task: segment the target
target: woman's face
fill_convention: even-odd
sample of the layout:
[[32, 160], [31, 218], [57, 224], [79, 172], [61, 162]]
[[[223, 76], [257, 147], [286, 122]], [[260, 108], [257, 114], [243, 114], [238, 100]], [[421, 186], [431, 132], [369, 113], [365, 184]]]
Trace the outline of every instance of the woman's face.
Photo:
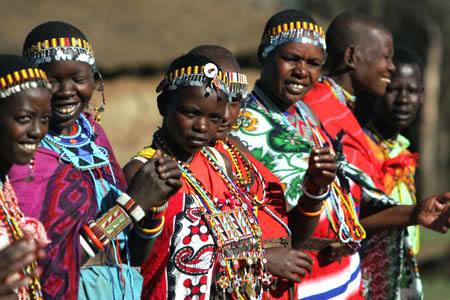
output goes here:
[[95, 87], [93, 74], [91, 68], [87, 63], [74, 61], [61, 61], [42, 65], [52, 85], [52, 99], [51, 103], [52, 109], [51, 129], [64, 134], [68, 134], [72, 125], [73, 125], [87, 105], [92, 96]]
[[215, 91], [206, 95], [204, 88], [196, 87], [187, 87], [176, 92], [167, 99], [168, 103], [160, 103], [160, 107], [165, 105], [164, 114], [163, 129], [169, 141], [172, 151], [180, 150], [181, 156], [185, 155], [189, 156], [200, 150], [211, 142], [222, 123], [222, 119], [225, 113], [227, 101], [225, 94], [219, 99]]
[[261, 81], [261, 87], [282, 110], [288, 108], [293, 104], [301, 99], [319, 79], [322, 65], [324, 61], [324, 55], [322, 50], [318, 47], [310, 44], [296, 43], [291, 42], [283, 44], [270, 53], [262, 62]]
[[2, 168], [8, 168], [13, 164], [27, 164], [32, 158], [39, 144], [40, 140], [44, 137], [48, 130], [51, 113], [50, 99], [51, 95], [48, 90], [41, 88], [31, 88], [11, 96], [5, 99], [0, 99], [0, 162]]
[[225, 113], [222, 120], [222, 123], [217, 132], [215, 138], [215, 140], [221, 140], [226, 139], [233, 125], [236, 121], [239, 115], [239, 113], [241, 106], [241, 102], [240, 98], [238, 99], [233, 99], [233, 101], [227, 103]]

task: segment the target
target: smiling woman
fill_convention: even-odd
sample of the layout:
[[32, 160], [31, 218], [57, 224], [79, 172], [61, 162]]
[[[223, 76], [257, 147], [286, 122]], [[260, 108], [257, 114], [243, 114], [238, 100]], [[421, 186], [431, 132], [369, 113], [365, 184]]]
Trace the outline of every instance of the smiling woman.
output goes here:
[[[51, 100], [52, 116], [49, 133], [43, 138], [36, 152], [34, 168], [34, 178], [31, 182], [27, 180], [28, 169], [20, 166], [13, 167], [10, 172], [11, 181], [21, 199], [20, 205], [24, 212], [42, 221], [52, 241], [48, 248], [48, 256], [39, 262], [43, 270], [41, 280], [45, 299], [83, 299], [87, 298], [106, 299], [122, 298], [135, 299], [140, 297], [141, 276], [133, 269], [119, 263], [120, 248], [116, 246], [127, 247], [126, 237], [123, 233], [115, 237], [132, 222], [129, 212], [122, 210], [119, 204], [131, 197], [122, 192], [127, 191], [125, 180], [105, 133], [92, 115], [84, 111], [96, 87], [93, 75], [98, 73], [92, 47], [83, 33], [72, 25], [61, 22], [47, 22], [36, 27], [28, 35], [24, 44], [23, 54], [26, 59], [37, 64], [45, 70], [52, 85], [52, 96]], [[109, 232], [104, 222], [102, 227], [95, 222], [109, 209], [115, 209], [116, 215], [120, 215], [123, 221], [116, 231]], [[136, 199], [137, 206], [133, 206], [134, 217], [144, 213], [140, 206], [140, 202]], [[38, 142], [35, 138], [33, 146], [25, 145], [24, 150], [35, 148]], [[27, 143], [32, 141], [29, 133], [26, 139], [20, 140]], [[125, 277], [126, 285], [120, 284]], [[97, 82], [99, 88], [103, 83]], [[122, 277], [122, 269], [126, 276]]]
[[[43, 299], [40, 285], [36, 272], [36, 259], [42, 257], [42, 248], [48, 243], [43, 225], [35, 219], [25, 217], [19, 208], [17, 199], [6, 174], [13, 164], [25, 165], [31, 161], [36, 150], [37, 146], [48, 130], [50, 111], [50, 85], [44, 72], [19, 57], [11, 55], [0, 55], [0, 206], [0, 248], [2, 260], [2, 265], [0, 269], [0, 298], [17, 296], [21, 299]], [[24, 239], [31, 240], [31, 243], [24, 243]]]

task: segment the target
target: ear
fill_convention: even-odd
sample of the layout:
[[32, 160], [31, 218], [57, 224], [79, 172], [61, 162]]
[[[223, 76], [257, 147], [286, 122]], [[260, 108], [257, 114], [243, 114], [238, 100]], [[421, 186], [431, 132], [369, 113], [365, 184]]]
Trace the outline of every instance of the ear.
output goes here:
[[166, 113], [167, 109], [167, 98], [166, 100], [167, 96], [166, 98], [163, 92], [162, 94], [158, 95], [157, 98], [157, 102], [158, 110], [161, 116], [164, 117]]
[[346, 67], [351, 69], [355, 69], [355, 63], [356, 53], [355, 46], [353, 45], [351, 45], [345, 49], [343, 57], [344, 63]]
[[262, 52], [263, 48], [262, 45], [259, 45], [258, 49], [257, 56], [258, 63], [262, 66], [264, 63], [264, 58], [262, 56]]

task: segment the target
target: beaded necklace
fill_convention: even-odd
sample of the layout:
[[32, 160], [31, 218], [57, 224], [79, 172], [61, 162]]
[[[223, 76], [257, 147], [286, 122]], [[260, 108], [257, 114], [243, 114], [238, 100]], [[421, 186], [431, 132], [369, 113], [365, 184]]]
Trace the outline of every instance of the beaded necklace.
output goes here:
[[[251, 198], [235, 184], [223, 170], [210, 151], [205, 148], [201, 150], [201, 155], [206, 158], [208, 163], [226, 185], [230, 195], [224, 202], [216, 201], [209, 191], [203, 184], [191, 171], [186, 163], [178, 161], [179, 167], [182, 172], [182, 177], [191, 191], [194, 199], [202, 209], [202, 215], [216, 243], [219, 263], [221, 267], [216, 277], [216, 284], [226, 299], [226, 293], [236, 295], [240, 299], [259, 297], [262, 286], [269, 287], [273, 280], [272, 275], [267, 270], [267, 261], [264, 255], [261, 237], [262, 233], [257, 220]], [[168, 153], [172, 153], [158, 130], [154, 136], [154, 146]], [[232, 209], [223, 211], [225, 205]]]
[[333, 93], [338, 100], [343, 104], [347, 106], [351, 109], [355, 108], [356, 97], [344, 89], [338, 84], [330, 77], [323, 77], [323, 82], [330, 87]]
[[[383, 139], [382, 135], [376, 128], [372, 122], [370, 122], [367, 130], [364, 130], [374, 142], [378, 145], [382, 152], [385, 160], [389, 160], [392, 149], [396, 146], [397, 142], [395, 139]], [[407, 178], [396, 176], [394, 176], [395, 184], [397, 188], [397, 195], [400, 203], [404, 203], [403, 197], [401, 191], [400, 185], [402, 182], [406, 184], [407, 189], [413, 200], [413, 203], [416, 203], [416, 191], [414, 179], [414, 174], [409, 174]]]
[[[245, 171], [248, 175], [247, 176], [251, 178], [251, 182], [247, 184], [250, 180], [244, 180], [238, 177], [236, 181], [239, 187], [249, 192], [252, 185], [256, 185], [255, 191], [252, 202], [255, 209], [261, 208], [267, 213], [275, 220], [285, 229], [289, 236], [291, 236], [291, 232], [288, 225], [283, 221], [265, 205], [266, 199], [266, 184], [264, 179], [261, 173], [257, 169], [255, 165], [243, 155], [235, 145], [227, 141], [227, 142], [220, 140], [218, 142], [223, 144], [223, 148], [227, 151], [236, 170], [241, 169], [237, 176], [244, 173], [241, 168], [245, 165]], [[262, 198], [258, 200], [257, 191], [262, 191]]]
[[50, 132], [44, 137], [43, 146], [60, 152], [60, 159], [72, 165], [79, 170], [89, 170], [109, 165], [108, 151], [104, 148], [96, 145], [94, 142], [95, 135], [93, 127], [85, 116], [81, 114], [74, 124], [71, 131], [71, 135], [58, 135]]
[[[334, 232], [338, 235], [339, 239], [342, 243], [359, 244], [360, 241], [365, 238], [366, 234], [362, 226], [359, 221], [353, 199], [349, 193], [343, 193], [341, 188], [336, 181], [332, 181], [330, 196], [325, 203], [325, 209], [327, 217]], [[297, 112], [305, 125], [311, 133], [312, 139], [317, 147], [324, 147], [327, 143], [317, 128], [308, 117], [304, 115], [303, 111], [301, 106], [297, 106]]]
[[[18, 240], [24, 236], [17, 222], [24, 217], [18, 206], [18, 201], [7, 176], [5, 182], [0, 184], [0, 215], [1, 225], [7, 229], [8, 238], [11, 243]], [[39, 300], [43, 299], [40, 283], [38, 278], [30, 275], [36, 271], [37, 267], [37, 262], [35, 261], [23, 269], [20, 273], [21, 279], [29, 275], [32, 279], [31, 283], [27, 286], [18, 289], [18, 293], [19, 299], [34, 300]]]

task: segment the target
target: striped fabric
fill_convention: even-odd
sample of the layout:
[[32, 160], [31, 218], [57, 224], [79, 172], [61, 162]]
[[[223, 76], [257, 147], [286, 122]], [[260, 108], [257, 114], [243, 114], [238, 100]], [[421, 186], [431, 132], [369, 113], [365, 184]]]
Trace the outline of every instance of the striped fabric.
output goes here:
[[325, 267], [320, 268], [320, 271], [316, 269], [318, 264], [316, 260], [310, 276], [303, 279], [304, 283], [296, 284], [296, 299], [302, 300], [343, 299], [362, 299], [361, 292], [361, 280], [360, 261], [359, 254], [357, 253], [352, 255], [343, 257], [340, 262], [335, 262]]

